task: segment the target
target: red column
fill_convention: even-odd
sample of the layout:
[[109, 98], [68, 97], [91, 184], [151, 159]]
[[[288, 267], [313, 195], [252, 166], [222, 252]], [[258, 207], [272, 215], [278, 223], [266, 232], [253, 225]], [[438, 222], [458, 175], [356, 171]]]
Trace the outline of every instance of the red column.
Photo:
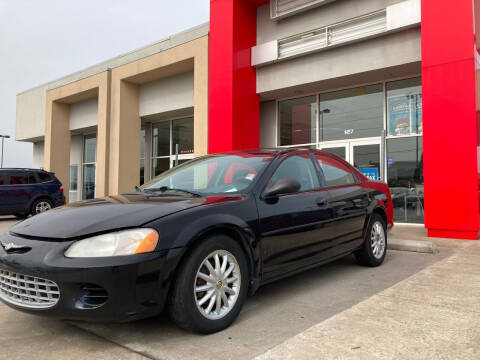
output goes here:
[[236, 0], [210, 0], [209, 72], [209, 153], [213, 153], [240, 149], [255, 148], [259, 146], [259, 100], [256, 91], [256, 71], [251, 65], [251, 47], [256, 44], [256, 8], [258, 1]]
[[424, 153], [425, 224], [429, 236], [470, 239], [478, 239], [479, 225], [479, 184], [477, 150], [479, 143], [476, 92], [474, 21], [471, 1], [450, 1], [422, 0], [422, 66]]

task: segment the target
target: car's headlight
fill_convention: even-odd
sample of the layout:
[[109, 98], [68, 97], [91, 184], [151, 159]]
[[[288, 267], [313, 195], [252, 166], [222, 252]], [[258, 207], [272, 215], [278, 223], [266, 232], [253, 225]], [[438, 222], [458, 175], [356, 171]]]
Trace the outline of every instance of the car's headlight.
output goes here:
[[154, 251], [158, 242], [158, 234], [156, 230], [148, 228], [138, 228], [104, 234], [77, 241], [66, 250], [65, 256], [71, 258], [100, 257], [105, 257], [129, 255], [145, 253]]

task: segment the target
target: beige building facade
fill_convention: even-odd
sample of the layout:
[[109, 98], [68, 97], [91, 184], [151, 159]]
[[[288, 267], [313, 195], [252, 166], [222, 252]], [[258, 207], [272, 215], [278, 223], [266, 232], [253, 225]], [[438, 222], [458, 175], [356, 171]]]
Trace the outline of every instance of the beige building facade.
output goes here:
[[132, 189], [170, 167], [176, 159], [181, 162], [207, 153], [208, 139], [208, 24], [206, 24], [68, 76], [17, 95], [16, 140], [34, 142], [34, 166], [54, 172], [63, 185], [66, 196], [72, 201], [122, 193]]

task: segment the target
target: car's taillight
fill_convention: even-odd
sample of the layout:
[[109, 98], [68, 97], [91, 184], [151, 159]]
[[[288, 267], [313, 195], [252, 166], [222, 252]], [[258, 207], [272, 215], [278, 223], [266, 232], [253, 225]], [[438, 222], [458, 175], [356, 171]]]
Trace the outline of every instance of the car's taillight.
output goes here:
[[60, 187], [60, 191], [63, 195], [64, 191], [63, 187]]

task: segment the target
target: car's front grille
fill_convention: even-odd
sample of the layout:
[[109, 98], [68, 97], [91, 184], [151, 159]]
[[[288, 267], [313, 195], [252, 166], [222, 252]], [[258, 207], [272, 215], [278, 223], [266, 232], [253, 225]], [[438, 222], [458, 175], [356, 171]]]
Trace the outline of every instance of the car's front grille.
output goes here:
[[52, 307], [58, 303], [60, 296], [59, 286], [53, 281], [27, 275], [20, 274], [13, 272], [0, 269], [0, 298], [6, 302], [20, 307], [34, 309], [46, 309]]

